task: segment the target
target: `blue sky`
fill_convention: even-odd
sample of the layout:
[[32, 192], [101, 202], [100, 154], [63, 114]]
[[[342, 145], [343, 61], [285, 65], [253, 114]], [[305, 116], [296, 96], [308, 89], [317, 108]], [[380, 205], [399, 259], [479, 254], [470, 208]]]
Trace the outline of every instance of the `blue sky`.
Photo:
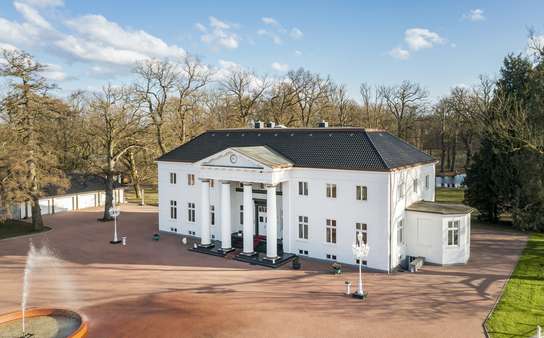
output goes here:
[[446, 94], [451, 86], [475, 84], [479, 74], [496, 75], [503, 57], [510, 52], [525, 52], [529, 26], [544, 35], [544, 1], [335, 1], [280, 1], [268, 2], [246, 1], [135, 1], [5, 0], [0, 3], [0, 47], [19, 48], [33, 53], [41, 62], [51, 65], [48, 77], [56, 81], [65, 93], [77, 88], [93, 90], [108, 82], [119, 83], [131, 81], [132, 62], [143, 58], [154, 57], [176, 59], [187, 53], [195, 54], [214, 69], [227, 71], [233, 67], [241, 67], [272, 76], [282, 77], [287, 70], [301, 67], [330, 76], [338, 83], [345, 83], [354, 98], [358, 100], [358, 88], [361, 82], [373, 84], [394, 84], [406, 80], [418, 81], [435, 97]]

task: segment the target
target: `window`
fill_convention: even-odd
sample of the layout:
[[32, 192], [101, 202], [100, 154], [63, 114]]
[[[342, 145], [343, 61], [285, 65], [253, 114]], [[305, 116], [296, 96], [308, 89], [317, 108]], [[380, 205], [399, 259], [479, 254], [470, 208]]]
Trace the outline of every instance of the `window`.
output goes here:
[[215, 209], [214, 205], [210, 205], [210, 219], [211, 225], [215, 225]]
[[413, 192], [416, 193], [418, 192], [418, 185], [419, 183], [417, 178], [413, 180]]
[[308, 182], [304, 182], [300, 181], [298, 183], [298, 191], [299, 195], [307, 196], [308, 194]]
[[336, 255], [332, 254], [326, 254], [326, 258], [330, 260], [336, 260]]
[[188, 205], [188, 221], [191, 222], [195, 222], [195, 204], [191, 202], [189, 202]]
[[187, 175], [188, 181], [188, 185], [194, 185], [195, 183], [195, 175], [193, 174], [189, 174]]
[[308, 256], [309, 254], [308, 250], [304, 250], [300, 249], [298, 251], [300, 255], [303, 255]]
[[176, 173], [170, 173], [170, 184], [176, 184], [176, 180], [177, 178]]
[[430, 186], [430, 177], [431, 176], [427, 175], [425, 177], [425, 189], [428, 190]]
[[329, 243], [336, 243], [336, 220], [331, 219], [327, 219], [326, 222], [326, 242]]
[[244, 212], [243, 205], [240, 205], [240, 224], [242, 224], [243, 226], [244, 220]]
[[357, 242], [359, 233], [363, 233], [362, 234], [363, 243], [367, 244], [367, 224], [363, 223], [356, 223], [355, 241]]
[[173, 219], [177, 219], [177, 201], [173, 200], [171, 200], [170, 203], [170, 218]]
[[398, 186], [398, 198], [400, 199], [404, 198], [404, 183], [400, 183]]
[[365, 186], [356, 186], [356, 200], [367, 200], [367, 187]]
[[326, 196], [329, 198], [336, 198], [337, 190], [336, 188], [336, 184], [327, 184], [326, 191]]
[[397, 241], [399, 245], [405, 244], [404, 243], [405, 238], [404, 229], [404, 224], [403, 220], [401, 220], [398, 222], [397, 231]]
[[[367, 266], [367, 260], [362, 260], [362, 264], [363, 266]], [[359, 259], [357, 259], [355, 260], [356, 264], [359, 264]]]
[[460, 221], [458, 220], [454, 220], [452, 221], [448, 221], [448, 246], [459, 246], [459, 239], [460, 225]]
[[300, 216], [298, 217], [299, 221], [298, 225], [299, 227], [299, 233], [298, 238], [301, 239], [308, 239], [308, 217], [306, 216]]

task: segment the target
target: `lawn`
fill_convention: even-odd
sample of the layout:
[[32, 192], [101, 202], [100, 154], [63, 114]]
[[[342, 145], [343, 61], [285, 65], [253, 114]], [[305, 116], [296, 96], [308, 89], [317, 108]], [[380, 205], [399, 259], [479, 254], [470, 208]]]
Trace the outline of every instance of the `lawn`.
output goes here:
[[18, 220], [7, 220], [0, 222], [0, 239], [3, 239], [18, 236], [30, 234], [37, 233], [44, 231], [50, 230], [50, 228], [46, 227], [41, 231], [35, 231], [31, 223], [26, 222]]
[[464, 189], [460, 188], [436, 188], [435, 195], [435, 201], [441, 203], [456, 203], [460, 204], [463, 203], [464, 197]]
[[487, 322], [487, 327], [491, 337], [495, 338], [516, 337], [531, 337], [535, 332], [537, 325], [544, 326], [544, 234], [533, 234], [530, 237], [527, 245], [510, 279], [498, 304], [493, 313]]
[[[144, 200], [146, 205], [157, 206], [158, 206], [158, 196], [157, 187], [155, 186], [146, 186], [144, 189]], [[135, 193], [133, 189], [130, 187], [125, 190], [125, 197], [127, 201], [127, 202], [140, 204], [141, 203], [140, 199], [137, 198]]]

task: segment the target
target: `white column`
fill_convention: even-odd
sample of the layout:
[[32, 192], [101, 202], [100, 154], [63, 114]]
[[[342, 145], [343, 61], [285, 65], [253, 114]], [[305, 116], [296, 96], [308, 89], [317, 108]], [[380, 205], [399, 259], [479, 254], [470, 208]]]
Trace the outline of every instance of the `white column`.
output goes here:
[[243, 253], [248, 254], [254, 254], [254, 212], [253, 208], [252, 187], [251, 183], [244, 183], [243, 186]]
[[201, 199], [200, 212], [201, 234], [201, 246], [211, 246], [210, 233], [210, 214], [209, 191], [210, 186], [208, 179], [201, 179], [200, 182]]
[[266, 255], [268, 259], [273, 259], [277, 258], [277, 221], [276, 198], [276, 186], [272, 185], [269, 185], [266, 187], [267, 191], [267, 241], [266, 239], [267, 247], [267, 251]]
[[221, 211], [221, 248], [225, 250], [226, 249], [231, 249], [231, 202], [230, 191], [231, 187], [229, 181], [221, 181], [221, 206], [220, 204]]

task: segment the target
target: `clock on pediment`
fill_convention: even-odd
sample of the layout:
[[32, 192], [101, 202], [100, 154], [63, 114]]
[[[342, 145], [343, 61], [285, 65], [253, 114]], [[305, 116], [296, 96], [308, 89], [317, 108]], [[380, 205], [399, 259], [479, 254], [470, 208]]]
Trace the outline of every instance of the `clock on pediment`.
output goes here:
[[235, 164], [238, 160], [238, 158], [236, 154], [231, 154], [229, 160], [230, 158], [230, 162], [233, 164]]

